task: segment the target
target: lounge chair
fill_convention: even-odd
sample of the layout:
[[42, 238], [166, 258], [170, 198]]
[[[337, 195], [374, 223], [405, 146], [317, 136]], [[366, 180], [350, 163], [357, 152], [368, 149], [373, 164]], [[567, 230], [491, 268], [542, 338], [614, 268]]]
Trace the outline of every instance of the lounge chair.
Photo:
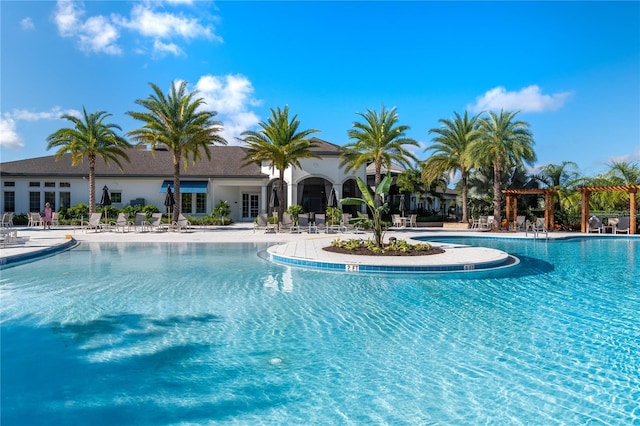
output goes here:
[[630, 234], [630, 217], [626, 216], [618, 218], [618, 222], [614, 228], [613, 227], [613, 232], [617, 234], [618, 233], [623, 233]]
[[282, 232], [288, 232], [295, 233], [299, 230], [298, 229], [294, 222], [292, 217], [291, 214], [285, 213], [283, 213], [283, 216], [282, 223], [279, 224], [279, 231]]
[[140, 212], [135, 214], [135, 218], [134, 221], [130, 221], [129, 224], [129, 229], [133, 228], [136, 232], [146, 232], [150, 229], [148, 229], [149, 223], [147, 220], [146, 215], [145, 213], [140, 213]]
[[128, 214], [126, 213], [119, 213], [117, 218], [116, 221], [114, 221], [110, 222], [109, 226], [114, 230], [115, 230], [117, 233], [120, 229], [123, 233], [128, 231], [129, 227]]
[[258, 215], [254, 223], [254, 227], [253, 229], [255, 234], [256, 229], [264, 229], [266, 233], [272, 233], [276, 232], [276, 225], [269, 223], [268, 214], [264, 213]]
[[187, 230], [192, 229], [192, 226], [188, 219], [181, 213], [180, 213], [177, 221], [174, 221], [172, 226], [174, 230], [180, 232], [183, 230]]
[[401, 218], [402, 217], [398, 214], [392, 214], [392, 226], [398, 228], [402, 227], [403, 225]]
[[52, 212], [51, 226], [59, 226], [59, 212]]
[[84, 227], [85, 231], [94, 230], [97, 232], [106, 229], [108, 229], [108, 225], [104, 223], [101, 222], [102, 217], [102, 213], [92, 213], [90, 216], [89, 221]]
[[316, 233], [321, 231], [322, 230], [326, 232], [327, 231], [326, 218], [325, 214], [315, 214], [315, 223]]
[[152, 231], [159, 231], [159, 232], [168, 230], [167, 224], [163, 224], [162, 219], [163, 214], [161, 213], [153, 213], [150, 221], [148, 225], [149, 229]]
[[417, 214], [411, 214], [409, 218], [409, 227], [413, 228], [416, 227], [417, 229]]
[[599, 217], [595, 216], [593, 216], [589, 219], [588, 224], [587, 234], [588, 233], [594, 232], [601, 233], [602, 233], [603, 227], [602, 221]]
[[29, 221], [27, 226], [30, 227], [38, 227], [42, 226], [42, 219], [39, 213], [29, 213]]

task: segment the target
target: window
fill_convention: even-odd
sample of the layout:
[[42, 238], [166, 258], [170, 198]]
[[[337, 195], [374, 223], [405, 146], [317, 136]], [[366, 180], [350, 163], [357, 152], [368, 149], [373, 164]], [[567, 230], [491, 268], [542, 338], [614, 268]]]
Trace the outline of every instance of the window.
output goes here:
[[11, 181], [5, 181], [4, 184], [5, 187], [15, 187], [15, 182]]
[[4, 206], [5, 212], [15, 212], [15, 192], [11, 191], [5, 191], [4, 194]]
[[250, 218], [257, 217], [259, 210], [259, 194], [252, 194], [242, 193], [242, 218]]
[[68, 182], [60, 182], [59, 185], [59, 187], [64, 188], [68, 188], [70, 187], [70, 183]]
[[40, 182], [29, 182], [29, 187], [40, 187]]
[[112, 192], [111, 195], [111, 202], [115, 204], [122, 203], [122, 193], [120, 192]]
[[70, 206], [70, 192], [60, 192], [59, 194], [60, 208], [69, 208]]
[[29, 212], [40, 212], [41, 208], [40, 197], [40, 192], [29, 192]]
[[197, 193], [196, 196], [196, 213], [206, 213], [206, 195], [208, 194], [202, 193]]
[[54, 187], [55, 189], [56, 184], [55, 182], [45, 182], [44, 185], [44, 187]]
[[181, 209], [183, 213], [192, 213], [192, 194], [190, 193], [183, 193], [181, 194], [182, 198], [182, 202]]
[[44, 195], [44, 201], [45, 203], [49, 202], [53, 211], [57, 210], [56, 209], [55, 197], [56, 193], [54, 192], [45, 192]]

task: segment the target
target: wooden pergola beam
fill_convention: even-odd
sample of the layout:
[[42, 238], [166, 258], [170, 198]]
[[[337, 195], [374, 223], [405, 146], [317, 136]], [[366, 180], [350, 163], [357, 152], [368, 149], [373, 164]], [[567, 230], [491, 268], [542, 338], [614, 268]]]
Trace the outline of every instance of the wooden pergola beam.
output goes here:
[[506, 214], [508, 221], [513, 222], [515, 228], [515, 224], [517, 217], [517, 195], [544, 195], [545, 201], [544, 221], [545, 225], [548, 230], [554, 230], [554, 198], [557, 194], [558, 190], [550, 188], [545, 188], [541, 189], [507, 189], [500, 191], [506, 195]]
[[635, 234], [637, 230], [636, 215], [636, 211], [637, 207], [636, 202], [636, 194], [640, 189], [640, 185], [623, 185], [619, 186], [609, 186], [581, 187], [577, 189], [582, 193], [581, 199], [581, 230], [584, 234], [588, 229], [589, 207], [590, 194], [594, 192], [612, 192], [625, 191], [629, 193], [630, 203], [629, 209], [630, 223], [630, 234]]

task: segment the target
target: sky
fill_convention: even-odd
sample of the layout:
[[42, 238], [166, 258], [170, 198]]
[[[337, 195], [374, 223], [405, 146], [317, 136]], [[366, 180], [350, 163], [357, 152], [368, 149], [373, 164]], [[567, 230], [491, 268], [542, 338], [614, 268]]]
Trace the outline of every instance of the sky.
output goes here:
[[412, 150], [419, 159], [427, 158], [433, 135], [428, 130], [441, 126], [438, 120], [453, 118], [454, 112], [519, 111], [517, 118], [528, 123], [534, 137], [537, 167], [573, 160], [584, 177], [605, 172], [612, 161], [640, 161], [640, 2], [503, 2], [263, 1], [62, 1], [0, 1], [0, 160], [4, 162], [55, 154], [47, 149], [46, 136], [73, 123], [59, 116], [104, 111], [112, 115], [105, 122], [120, 125], [123, 135], [143, 125], [125, 113], [144, 110], [134, 102], [152, 95], [151, 82], [167, 92], [174, 81], [186, 81], [224, 125], [223, 137], [235, 146], [243, 130], [259, 130], [258, 123], [268, 119], [271, 109], [287, 107], [300, 121], [300, 129], [317, 129], [315, 136], [340, 146], [349, 142], [347, 132], [365, 111], [396, 108], [400, 123], [411, 128], [405, 135], [419, 141], [420, 147]]

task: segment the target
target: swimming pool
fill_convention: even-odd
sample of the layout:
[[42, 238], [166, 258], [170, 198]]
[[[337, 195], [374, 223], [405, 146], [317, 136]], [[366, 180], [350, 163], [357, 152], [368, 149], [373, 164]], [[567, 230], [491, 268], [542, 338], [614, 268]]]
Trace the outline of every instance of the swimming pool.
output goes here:
[[309, 270], [270, 263], [255, 255], [267, 246], [252, 244], [88, 244], [47, 259], [3, 270], [0, 286], [2, 425], [47, 424], [137, 424], [148, 425], [225, 423], [248, 424], [534, 424], [581, 423], [630, 424], [640, 422], [640, 282], [638, 277], [639, 239], [580, 238], [563, 241], [446, 240], [494, 247], [517, 255], [522, 263], [508, 272], [441, 275], [357, 275]]

